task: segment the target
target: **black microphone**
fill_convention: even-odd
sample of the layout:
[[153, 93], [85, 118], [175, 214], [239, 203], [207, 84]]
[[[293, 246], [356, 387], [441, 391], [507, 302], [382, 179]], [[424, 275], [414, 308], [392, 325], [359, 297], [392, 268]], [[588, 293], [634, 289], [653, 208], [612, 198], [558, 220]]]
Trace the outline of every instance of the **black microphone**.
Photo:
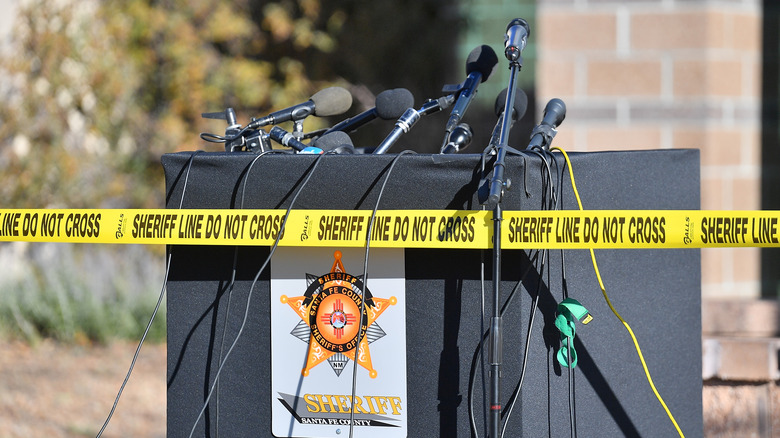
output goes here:
[[[489, 142], [488, 149], [492, 147], [498, 146], [499, 141], [504, 119], [503, 115], [506, 103], [506, 96], [508, 92], [508, 88], [504, 88], [499, 94], [496, 99], [494, 106], [494, 111], [498, 119], [493, 131]], [[511, 115], [511, 120], [512, 124], [523, 117], [527, 110], [528, 102], [528, 98], [522, 89], [516, 89], [515, 98], [513, 108]]]
[[349, 91], [340, 87], [328, 87], [316, 93], [306, 102], [281, 110], [272, 113], [267, 116], [258, 119], [254, 119], [246, 126], [253, 129], [272, 124], [277, 124], [289, 121], [296, 121], [304, 119], [310, 115], [314, 115], [320, 117], [324, 117], [341, 114], [347, 111], [352, 106], [352, 97]]
[[[520, 88], [516, 89], [515, 98], [513, 106], [513, 112], [511, 117], [513, 122], [517, 121], [523, 117], [527, 110], [528, 102], [528, 98], [524, 91]], [[500, 117], [504, 111], [506, 103], [506, 96], [508, 92], [508, 88], [504, 88], [498, 95], [494, 104], [494, 112], [497, 117]]]
[[505, 57], [511, 62], [517, 62], [522, 65], [522, 52], [526, 46], [528, 37], [530, 33], [528, 24], [523, 18], [517, 18], [512, 20], [507, 27], [505, 38]]
[[270, 138], [278, 143], [291, 148], [301, 153], [307, 153], [320, 154], [324, 152], [319, 148], [310, 146], [303, 143], [296, 139], [292, 134], [277, 126], [274, 126], [269, 133]]
[[565, 118], [566, 107], [563, 101], [557, 98], [553, 98], [547, 104], [544, 110], [542, 121], [533, 129], [527, 149], [531, 149], [535, 147], [539, 147], [548, 151], [553, 138], [557, 133], [556, 129]]
[[408, 108], [397, 121], [394, 128], [391, 132], [373, 152], [373, 154], [384, 154], [398, 139], [402, 134], [408, 132], [417, 122], [421, 116], [430, 114], [448, 108], [455, 100], [454, 94], [434, 99], [430, 99], [423, 104], [419, 110], [412, 108]]
[[459, 123], [449, 136], [447, 144], [441, 149], [440, 153], [443, 154], [457, 153], [469, 146], [473, 137], [473, 133], [471, 127], [465, 123]]
[[352, 132], [378, 117], [384, 120], [391, 120], [399, 118], [406, 109], [414, 105], [414, 98], [411, 92], [404, 88], [399, 88], [384, 91], [377, 96], [375, 102], [375, 107], [343, 121], [326, 130], [323, 135], [333, 132], [342, 131], [347, 133]]
[[330, 152], [338, 154], [355, 154], [355, 149], [351, 139], [347, 133], [340, 131], [335, 131], [333, 132], [324, 134], [313, 142], [313, 146], [320, 149], [326, 153]]
[[[486, 81], [492, 75], [498, 62], [498, 58], [493, 49], [487, 45], [483, 45], [472, 50], [467, 59], [466, 68], [467, 78], [458, 88], [460, 92], [452, 110], [451, 115], [447, 122], [445, 129], [446, 133], [445, 142], [449, 134], [461, 120], [470, 103], [476, 95], [479, 84]], [[447, 92], [454, 87], [448, 86], [443, 89]]]

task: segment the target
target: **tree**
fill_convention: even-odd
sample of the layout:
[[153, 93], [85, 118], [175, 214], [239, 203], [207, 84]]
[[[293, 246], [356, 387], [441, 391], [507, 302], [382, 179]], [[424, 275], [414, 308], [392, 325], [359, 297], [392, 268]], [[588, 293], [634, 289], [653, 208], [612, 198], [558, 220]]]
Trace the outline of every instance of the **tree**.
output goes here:
[[[36, 0], [26, 4], [19, 12], [9, 53], [0, 59], [0, 74], [8, 79], [0, 106], [0, 169], [6, 177], [0, 189], [0, 195], [10, 207], [161, 207], [163, 195], [159, 158], [166, 153], [203, 147], [197, 136], [200, 131], [224, 129], [224, 125], [202, 119], [200, 113], [234, 107], [245, 117], [304, 100], [315, 91], [338, 80], [313, 80], [308, 77], [301, 61], [294, 56], [296, 52], [333, 50], [333, 38], [311, 25], [319, 12], [317, 0], [299, 2], [305, 7], [291, 8], [291, 2], [266, 2], [261, 8], [244, 0], [225, 2], [214, 0], [137, 0], [77, 1]], [[266, 57], [269, 45], [289, 44], [294, 52]]]

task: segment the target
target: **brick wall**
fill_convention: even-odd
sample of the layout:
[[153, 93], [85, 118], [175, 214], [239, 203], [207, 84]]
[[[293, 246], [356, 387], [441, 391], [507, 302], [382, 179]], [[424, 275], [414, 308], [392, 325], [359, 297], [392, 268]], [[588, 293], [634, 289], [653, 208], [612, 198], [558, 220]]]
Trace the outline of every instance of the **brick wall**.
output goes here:
[[[585, 0], [538, 0], [536, 28], [531, 31], [537, 45], [537, 101], [540, 111], [550, 98], [559, 97], [567, 103], [567, 116], [556, 137], [555, 144], [576, 151], [682, 148], [699, 148], [701, 153], [702, 210], [760, 210], [761, 1], [755, 0], [647, 0], [643, 1]], [[758, 248], [702, 250], [703, 293], [705, 297], [758, 297], [760, 293], [760, 262]]]

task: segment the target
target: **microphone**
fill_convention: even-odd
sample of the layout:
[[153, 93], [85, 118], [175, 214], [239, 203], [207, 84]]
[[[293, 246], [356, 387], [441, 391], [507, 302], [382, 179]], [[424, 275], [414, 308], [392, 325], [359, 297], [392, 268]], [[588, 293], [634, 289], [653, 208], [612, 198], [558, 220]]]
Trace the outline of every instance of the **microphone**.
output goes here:
[[566, 107], [563, 101], [557, 98], [553, 98], [547, 104], [544, 110], [542, 121], [533, 130], [531, 134], [531, 139], [528, 145], [527, 149], [538, 147], [548, 151], [553, 138], [557, 133], [556, 129], [565, 118]]
[[419, 111], [412, 108], [408, 108], [397, 121], [393, 130], [373, 152], [373, 154], [383, 154], [395, 143], [402, 134], [408, 132], [420, 118], [421, 116], [430, 114], [448, 108], [455, 100], [454, 94], [434, 99], [430, 99], [423, 104]]
[[354, 131], [378, 117], [384, 120], [391, 120], [396, 119], [401, 116], [406, 109], [414, 105], [414, 98], [411, 92], [403, 87], [397, 89], [385, 90], [376, 97], [375, 107], [343, 121], [326, 130], [323, 135], [333, 132], [341, 131], [349, 133]]
[[487, 45], [483, 45], [472, 50], [467, 59], [466, 67], [467, 79], [460, 85], [444, 87], [444, 91], [447, 92], [456, 86], [460, 92], [452, 110], [451, 115], [446, 124], [445, 131], [449, 134], [461, 120], [470, 103], [476, 95], [479, 84], [486, 81], [492, 75], [498, 62], [498, 58], [493, 49]]
[[459, 151], [468, 147], [471, 142], [473, 135], [471, 127], [465, 123], [459, 123], [449, 136], [448, 142], [440, 151], [441, 154], [458, 153]]
[[338, 154], [354, 154], [355, 150], [351, 138], [345, 132], [339, 131], [336, 131], [324, 134], [316, 140], [314, 141], [313, 146], [320, 149], [325, 153], [330, 152]]
[[[515, 122], [523, 117], [527, 110], [528, 98], [524, 91], [518, 88], [516, 90], [512, 116], [512, 121]], [[494, 104], [494, 112], [498, 118], [503, 114], [506, 104], [506, 96], [508, 92], [508, 88], [504, 88], [498, 95]]]
[[[503, 127], [503, 115], [506, 104], [506, 96], [508, 92], [508, 88], [504, 88], [499, 94], [496, 99], [494, 106], [494, 111], [498, 119], [491, 136], [487, 149], [498, 146], [501, 131]], [[515, 98], [511, 116], [511, 120], [512, 124], [523, 117], [527, 110], [528, 102], [528, 98], [522, 89], [516, 89]]]
[[310, 146], [303, 143], [296, 139], [292, 134], [277, 126], [274, 126], [269, 133], [269, 137], [273, 140], [285, 146], [292, 148], [300, 153], [317, 154], [322, 154], [323, 150], [317, 147]]
[[328, 87], [316, 93], [307, 101], [282, 110], [277, 111], [258, 119], [254, 119], [247, 126], [248, 128], [255, 129], [271, 124], [277, 124], [289, 121], [299, 121], [311, 115], [322, 117], [337, 115], [345, 112], [352, 106], [352, 97], [349, 91], [340, 87]]
[[517, 62], [522, 65], [522, 52], [526, 46], [528, 37], [530, 33], [528, 23], [523, 18], [516, 18], [509, 23], [506, 30], [505, 41], [505, 57], [511, 62]]

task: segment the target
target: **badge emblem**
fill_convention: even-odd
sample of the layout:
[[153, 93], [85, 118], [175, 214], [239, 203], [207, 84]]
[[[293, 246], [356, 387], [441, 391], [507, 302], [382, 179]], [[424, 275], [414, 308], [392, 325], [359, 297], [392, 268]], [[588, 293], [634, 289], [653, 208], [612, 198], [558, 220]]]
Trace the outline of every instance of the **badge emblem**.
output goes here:
[[341, 260], [342, 256], [341, 251], [335, 251], [331, 272], [321, 275], [306, 274], [307, 288], [303, 296], [294, 297], [280, 296], [281, 302], [289, 305], [301, 319], [290, 334], [309, 344], [306, 364], [301, 374], [308, 376], [311, 369], [323, 362], [328, 361], [336, 375], [340, 375], [349, 360], [355, 361], [369, 372], [371, 378], [377, 377], [378, 373], [372, 366], [369, 344], [387, 335], [376, 321], [388, 307], [397, 303], [397, 299], [393, 295], [388, 299], [375, 297], [365, 288], [362, 276], [355, 276], [346, 272]]

